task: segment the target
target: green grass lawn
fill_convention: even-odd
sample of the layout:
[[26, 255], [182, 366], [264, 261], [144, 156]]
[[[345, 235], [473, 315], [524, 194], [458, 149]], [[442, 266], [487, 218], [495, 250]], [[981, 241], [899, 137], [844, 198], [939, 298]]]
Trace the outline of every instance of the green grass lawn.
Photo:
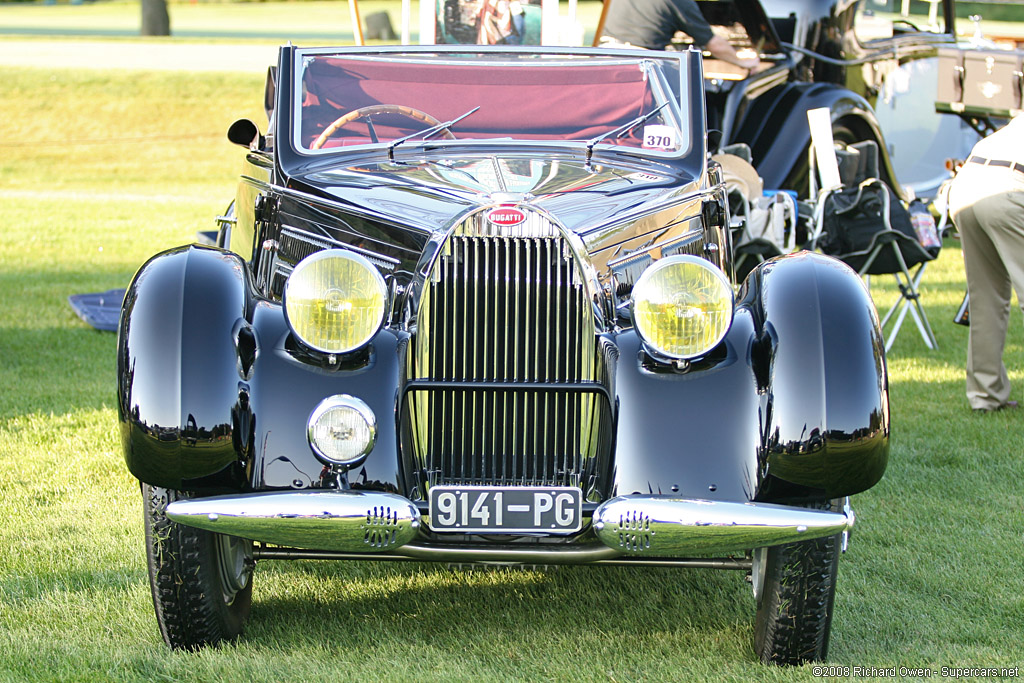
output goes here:
[[[284, 40], [291, 39], [352, 42], [353, 33], [348, 2], [313, 0], [282, 7], [282, 3], [247, 2], [243, 3], [206, 2], [198, 3], [169, 3], [172, 36], [187, 39], [215, 37], [233, 39], [263, 39]], [[0, 6], [0, 33], [27, 35], [71, 35], [138, 36], [141, 18], [138, 2], [130, 3], [114, 1], [75, 5], [65, 4], [54, 5], [34, 4], [27, 6]], [[400, 3], [396, 0], [364, 0], [359, 6], [361, 16], [380, 10], [389, 11], [395, 31], [399, 31]], [[418, 16], [418, 2], [414, 2], [413, 17]]]
[[[298, 2], [168, 2], [173, 39], [209, 39], [293, 41], [299, 44], [309, 44], [315, 41], [337, 44], [352, 44], [354, 35], [349, 4], [346, 0], [305, 0]], [[42, 35], [129, 37], [139, 35], [140, 14], [138, 2], [111, 1], [82, 4], [0, 4], [0, 33], [23, 36]], [[387, 12], [396, 35], [401, 33], [401, 0], [359, 0], [358, 9], [364, 24], [367, 16], [376, 12]], [[578, 5], [577, 17], [585, 25], [587, 45], [592, 40], [602, 5], [596, 0], [582, 0]], [[410, 0], [412, 42], [418, 42], [419, 0]], [[562, 2], [562, 15], [567, 14], [566, 3]]]
[[[741, 573], [667, 569], [583, 568], [462, 572], [428, 564], [265, 562], [258, 567], [251, 625], [236, 646], [190, 654], [167, 651], [157, 630], [146, 577], [139, 487], [124, 469], [115, 423], [115, 335], [93, 331], [73, 315], [66, 296], [123, 286], [152, 252], [191, 240], [197, 229], [209, 229], [233, 193], [242, 153], [223, 138], [228, 124], [240, 115], [261, 119], [262, 77], [242, 75], [0, 68], [0, 202], [4, 226], [0, 268], [0, 514], [0, 681], [262, 680], [706, 680], [761, 681], [816, 680], [811, 666], [790, 670], [761, 667], [751, 654], [753, 599]], [[941, 348], [927, 351], [912, 325], [905, 328], [890, 357], [893, 443], [889, 472], [880, 484], [854, 501], [859, 521], [850, 550], [841, 563], [830, 663], [842, 666], [1021, 666], [1024, 631], [1024, 496], [1022, 492], [1024, 413], [974, 415], [962, 395], [966, 329], [950, 322], [964, 289], [961, 254], [951, 239], [938, 261], [930, 265], [922, 289]], [[1024, 399], [1024, 349], [1020, 313], [1015, 313], [1007, 357], [1017, 399]], [[893, 287], [876, 278], [875, 294], [888, 300]]]
[[[169, 0], [168, 4], [173, 39], [294, 41], [298, 44], [321, 43], [352, 43], [354, 35], [349, 6], [347, 0], [303, 0], [299, 2], [226, 2], [222, 0]], [[69, 0], [58, 0], [54, 5], [37, 2], [0, 3], [0, 33], [22, 36], [79, 36], [138, 37], [140, 21], [139, 3], [122, 0], [108, 0], [71, 4]], [[1024, 35], [1024, 9], [1008, 2], [957, 4], [957, 32], [966, 36], [973, 34], [974, 24], [968, 18], [972, 13], [982, 16], [982, 28], [986, 35], [1003, 37]], [[371, 13], [386, 11], [396, 34], [401, 30], [401, 0], [360, 0], [357, 7], [363, 19]], [[577, 17], [585, 27], [585, 44], [591, 44], [603, 3], [598, 0], [578, 0]], [[420, 0], [410, 0], [412, 41], [417, 43]], [[914, 12], [927, 13], [927, 5], [915, 3]], [[567, 15], [567, 3], [562, 0], [560, 14]]]

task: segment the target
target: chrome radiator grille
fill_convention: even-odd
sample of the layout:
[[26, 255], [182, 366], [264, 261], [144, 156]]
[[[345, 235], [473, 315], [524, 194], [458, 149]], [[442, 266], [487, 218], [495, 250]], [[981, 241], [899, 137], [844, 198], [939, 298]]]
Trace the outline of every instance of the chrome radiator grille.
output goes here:
[[585, 487], [592, 478], [597, 453], [610, 449], [610, 403], [602, 380], [604, 367], [597, 351], [593, 307], [571, 248], [555, 228], [533, 216], [534, 223], [510, 229], [469, 222], [457, 229], [444, 245], [421, 296], [415, 334], [409, 349], [404, 430], [422, 484], [568, 485]]

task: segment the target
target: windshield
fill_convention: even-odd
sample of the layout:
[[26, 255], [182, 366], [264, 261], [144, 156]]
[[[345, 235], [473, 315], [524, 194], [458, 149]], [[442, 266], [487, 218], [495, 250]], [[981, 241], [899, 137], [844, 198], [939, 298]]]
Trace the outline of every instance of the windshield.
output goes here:
[[484, 141], [578, 142], [590, 151], [608, 146], [658, 155], [680, 155], [691, 147], [691, 133], [680, 104], [684, 87], [678, 59], [510, 52], [430, 52], [337, 53], [301, 54], [298, 61], [294, 143], [298, 150], [322, 154], [335, 153], [355, 147], [378, 145], [392, 156], [427, 145]]

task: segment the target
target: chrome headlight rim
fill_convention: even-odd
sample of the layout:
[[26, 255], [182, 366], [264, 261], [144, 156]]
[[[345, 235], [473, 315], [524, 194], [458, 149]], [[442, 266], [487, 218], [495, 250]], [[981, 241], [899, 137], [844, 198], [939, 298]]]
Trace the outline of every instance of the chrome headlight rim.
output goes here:
[[[303, 346], [317, 352], [330, 355], [343, 355], [353, 353], [367, 346], [383, 327], [388, 316], [390, 301], [389, 291], [386, 283], [378, 268], [362, 255], [346, 249], [328, 249], [316, 252], [302, 259], [294, 268], [285, 282], [282, 294], [282, 307], [288, 329]], [[384, 303], [379, 320], [372, 330], [362, 337], [358, 343], [348, 347], [328, 348], [316, 344], [308, 340], [298, 331], [289, 314], [288, 299], [289, 286], [293, 279], [305, 269], [311, 267], [318, 262], [327, 259], [346, 259], [358, 264], [369, 272], [382, 296]]]
[[[347, 468], [357, 467], [365, 460], [376, 444], [377, 432], [376, 416], [368, 404], [356, 397], [348, 394], [336, 394], [323, 399], [311, 413], [307, 422], [307, 440], [316, 457], [328, 465]], [[369, 433], [367, 444], [362, 451], [350, 458], [339, 460], [326, 454], [316, 442], [314, 431], [321, 417], [328, 412], [338, 408], [349, 408], [355, 410], [366, 422]]]
[[[646, 268], [633, 286], [630, 299], [630, 308], [633, 319], [633, 326], [649, 355], [656, 359], [669, 362], [690, 361], [704, 357], [721, 343], [727, 335], [734, 319], [735, 297], [731, 283], [722, 270], [706, 259], [688, 254], [678, 254], [659, 259]], [[650, 279], [662, 270], [680, 263], [695, 265], [705, 270], [717, 279], [723, 291], [728, 297], [728, 319], [712, 342], [700, 350], [689, 353], [674, 353], [662, 348], [645, 335], [637, 315], [638, 293], [642, 294]]]

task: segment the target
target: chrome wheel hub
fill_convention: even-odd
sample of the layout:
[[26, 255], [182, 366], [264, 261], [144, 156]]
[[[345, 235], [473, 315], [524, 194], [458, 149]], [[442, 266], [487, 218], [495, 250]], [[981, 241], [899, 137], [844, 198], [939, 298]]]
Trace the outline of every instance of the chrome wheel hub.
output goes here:
[[249, 582], [254, 564], [251, 541], [233, 536], [217, 535], [215, 543], [217, 554], [217, 568], [221, 579], [222, 597], [225, 603], [229, 605], [233, 603], [236, 596]]

